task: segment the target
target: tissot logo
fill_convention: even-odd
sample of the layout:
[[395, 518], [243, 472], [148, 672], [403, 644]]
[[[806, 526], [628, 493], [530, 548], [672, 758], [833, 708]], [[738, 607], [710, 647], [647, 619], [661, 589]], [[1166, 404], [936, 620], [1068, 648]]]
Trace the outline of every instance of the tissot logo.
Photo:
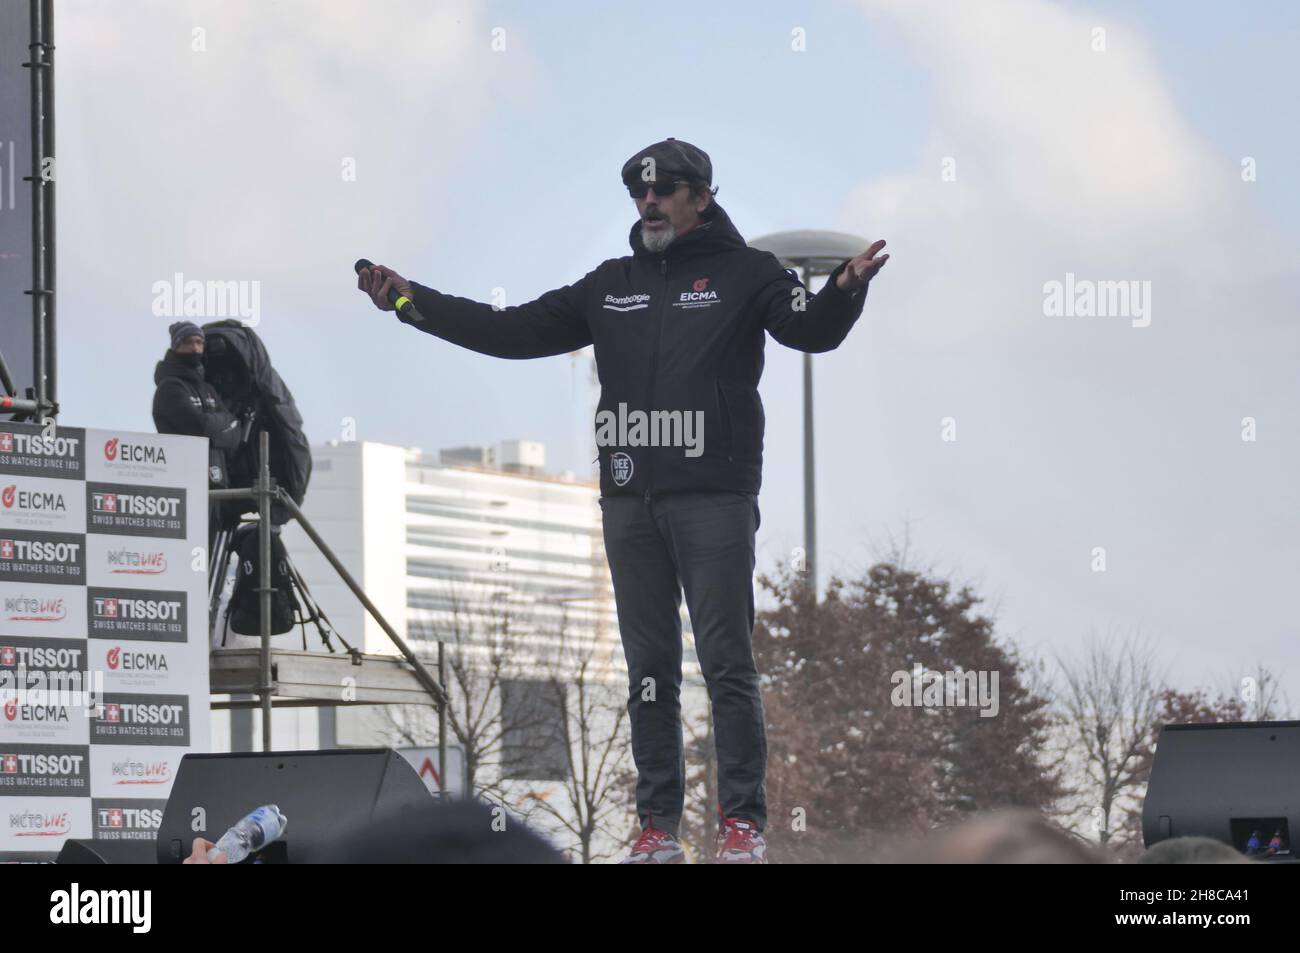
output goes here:
[[132, 702], [107, 704], [101, 717], [104, 721], [126, 725], [178, 725], [183, 723], [185, 714], [184, 706], [180, 704], [145, 704]]
[[0, 581], [12, 581], [71, 585], [84, 583], [85, 556], [82, 536], [77, 534], [36, 531], [14, 530], [11, 534], [0, 539]]
[[125, 484], [91, 482], [86, 485], [87, 532], [102, 534], [178, 538], [185, 537], [186, 491], [182, 488], [161, 487], [146, 489]]
[[188, 696], [178, 695], [130, 693], [109, 693], [104, 698], [104, 703], [91, 723], [90, 742], [99, 744], [185, 746], [190, 743], [189, 726]]
[[[156, 831], [161, 825], [163, 811], [161, 807], [120, 805], [95, 808], [95, 821], [100, 828], [112, 831]], [[145, 804], [157, 804], [155, 800]]]
[[182, 603], [178, 601], [140, 598], [117, 598], [109, 597], [93, 599], [94, 615], [99, 618], [144, 621], [160, 620], [165, 621], [179, 621]]
[[178, 498], [142, 493], [91, 493], [92, 511], [101, 513], [146, 516], [177, 516], [180, 503]]
[[37, 456], [47, 456], [70, 457], [75, 455], [79, 449], [81, 441], [79, 437], [52, 435], [41, 433], [5, 432], [0, 434], [0, 452]]
[[83, 648], [60, 644], [61, 640], [42, 640], [30, 639], [24, 640], [24, 644], [13, 646], [0, 646], [0, 667], [24, 667], [30, 671], [77, 671], [82, 668]]
[[19, 539], [0, 539], [0, 559], [9, 559], [39, 563], [64, 563], [77, 560], [82, 544], [60, 542], [45, 540]]
[[77, 428], [40, 429], [33, 425], [19, 425], [0, 431], [0, 464], [8, 476], [30, 476], [69, 479], [80, 479], [84, 474], [84, 430]]
[[18, 753], [0, 755], [0, 773], [28, 775], [37, 777], [78, 775], [82, 773], [87, 757], [83, 754], [35, 753]]

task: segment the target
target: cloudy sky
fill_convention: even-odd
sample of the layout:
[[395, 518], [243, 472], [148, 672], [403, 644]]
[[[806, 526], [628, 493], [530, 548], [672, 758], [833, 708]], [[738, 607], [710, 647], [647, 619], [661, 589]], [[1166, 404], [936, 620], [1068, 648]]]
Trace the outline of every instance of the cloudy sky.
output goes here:
[[[905, 536], [914, 560], [977, 586], [996, 608], [1004, 633], [1037, 654], [1069, 653], [1093, 632], [1144, 632], [1176, 681], [1220, 686], [1261, 663], [1281, 672], [1292, 699], [1300, 700], [1300, 630], [1291, 595], [1300, 571], [1297, 239], [1300, 235], [1300, 129], [1294, 121], [1300, 15], [1292, 2], [1113, 2], [854, 0], [731, 5], [563, 3], [56, 0], [58, 76], [60, 396], [68, 424], [150, 429], [151, 368], [167, 344], [153, 286], [173, 278], [258, 283], [259, 330], [303, 409], [313, 441], [337, 438], [350, 417], [359, 437], [430, 449], [524, 437], [546, 442], [550, 468], [591, 475], [588, 370], [583, 360], [494, 361], [420, 335], [371, 308], [356, 289], [350, 263], [363, 255], [452, 294], [522, 303], [624, 253], [634, 210], [617, 178], [624, 159], [666, 135], [691, 140], [712, 154], [720, 201], [747, 238], [789, 228], [827, 228], [890, 241], [891, 263], [872, 288], [864, 317], [839, 351], [816, 358], [820, 532], [823, 569], [851, 574]], [[800, 357], [772, 342], [762, 390], [769, 417], [760, 566], [786, 561], [801, 539]], [[1142, 316], [1049, 315], [1043, 287], [1067, 277], [1147, 288]]]

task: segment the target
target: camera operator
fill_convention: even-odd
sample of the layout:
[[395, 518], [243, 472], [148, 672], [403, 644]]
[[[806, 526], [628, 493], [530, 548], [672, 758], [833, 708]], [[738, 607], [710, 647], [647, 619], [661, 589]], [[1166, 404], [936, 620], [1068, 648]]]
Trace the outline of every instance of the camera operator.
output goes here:
[[[156, 389], [151, 410], [158, 433], [207, 437], [209, 441], [209, 484], [212, 489], [228, 486], [227, 457], [239, 447], [241, 440], [240, 422], [228, 409], [215, 389], [205, 380], [203, 359], [205, 340], [204, 330], [191, 321], [178, 321], [169, 326], [171, 346], [156, 367], [154, 377]], [[220, 504], [209, 504], [209, 550], [221, 523]]]

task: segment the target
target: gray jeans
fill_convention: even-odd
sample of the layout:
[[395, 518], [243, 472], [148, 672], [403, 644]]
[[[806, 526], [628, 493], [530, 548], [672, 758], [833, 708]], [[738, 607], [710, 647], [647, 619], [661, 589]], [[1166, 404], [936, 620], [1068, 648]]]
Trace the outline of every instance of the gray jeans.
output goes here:
[[761, 520], [755, 494], [736, 492], [666, 494], [648, 501], [639, 497], [602, 497], [604, 540], [616, 598], [618, 620], [629, 673], [629, 711], [634, 761], [638, 770], [637, 807], [641, 823], [676, 835], [683, 810], [685, 775], [680, 697], [683, 646], [679, 611], [684, 591], [698, 656], [712, 706], [718, 771], [719, 809], [725, 816], [752, 820], [761, 830], [766, 820], [765, 780], [767, 749], [763, 712], [751, 640], [754, 619], [753, 574], [755, 563], [755, 535]]

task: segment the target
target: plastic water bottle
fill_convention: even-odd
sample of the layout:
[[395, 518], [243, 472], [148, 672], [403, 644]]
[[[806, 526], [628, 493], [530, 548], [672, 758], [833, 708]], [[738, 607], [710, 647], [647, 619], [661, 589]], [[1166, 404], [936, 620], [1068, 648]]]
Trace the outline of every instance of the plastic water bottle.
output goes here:
[[237, 864], [253, 853], [280, 838], [287, 827], [287, 820], [276, 805], [265, 805], [254, 810], [226, 832], [208, 853], [208, 862], [213, 862], [218, 853], [225, 852], [228, 864]]

